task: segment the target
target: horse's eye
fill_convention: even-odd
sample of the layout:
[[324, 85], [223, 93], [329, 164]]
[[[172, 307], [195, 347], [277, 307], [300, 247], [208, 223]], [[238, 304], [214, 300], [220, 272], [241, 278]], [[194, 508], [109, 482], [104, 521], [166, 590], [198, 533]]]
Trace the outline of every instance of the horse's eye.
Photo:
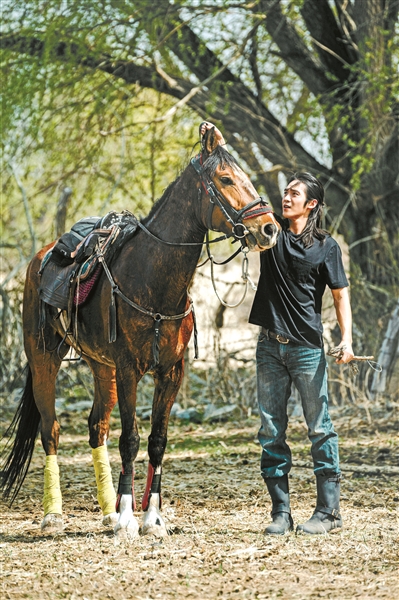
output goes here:
[[233, 181], [230, 177], [226, 176], [224, 176], [220, 178], [221, 183], [225, 185], [233, 185]]

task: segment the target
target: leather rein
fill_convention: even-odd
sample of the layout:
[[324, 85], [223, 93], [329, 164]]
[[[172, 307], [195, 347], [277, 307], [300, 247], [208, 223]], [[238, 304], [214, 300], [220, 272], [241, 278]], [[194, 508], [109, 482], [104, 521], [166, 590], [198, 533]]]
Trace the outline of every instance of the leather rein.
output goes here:
[[201, 152], [191, 159], [191, 164], [200, 178], [201, 183], [205, 192], [209, 197], [209, 205], [206, 224], [208, 230], [212, 230], [212, 218], [214, 209], [217, 205], [221, 209], [226, 219], [232, 226], [232, 234], [236, 240], [240, 240], [243, 247], [247, 246], [245, 238], [249, 233], [243, 222], [244, 221], [273, 211], [268, 204], [266, 200], [260, 196], [256, 199], [248, 204], [238, 211], [230, 205], [216, 187], [212, 179], [208, 177], [204, 169]]
[[[213, 181], [207, 175], [203, 166], [202, 153], [199, 153], [189, 162], [199, 176], [203, 188], [207, 196], [209, 196], [209, 204], [206, 222], [207, 230], [213, 230], [212, 219], [214, 208], [217, 206], [221, 209], [226, 219], [232, 226], [232, 234], [221, 236], [213, 240], [206, 239], [207, 246], [229, 238], [233, 236], [236, 240], [241, 242], [242, 247], [247, 247], [245, 236], [250, 233], [242, 222], [248, 219], [254, 218], [273, 211], [266, 199], [260, 196], [238, 211], [228, 203], [222, 194], [217, 189]], [[173, 242], [167, 241], [153, 234], [142, 222], [138, 222], [138, 226], [148, 235], [155, 240], [166, 245], [177, 246], [203, 246], [204, 242]], [[240, 250], [237, 250], [229, 260], [237, 255]], [[222, 264], [229, 261], [224, 261]]]
[[[217, 189], [212, 179], [206, 175], [202, 162], [202, 152], [191, 159], [191, 164], [200, 178], [202, 186], [209, 198], [209, 207], [207, 217], [207, 228], [212, 230], [212, 217], [215, 206], [219, 207], [227, 220], [232, 226], [232, 236], [241, 242], [241, 248], [233, 254], [232, 259], [241, 249], [245, 254], [245, 260], [248, 249], [245, 238], [249, 232], [242, 221], [253, 218], [272, 211], [266, 200], [260, 197], [251, 202], [238, 211], [231, 206]], [[184, 313], [173, 315], [165, 315], [145, 309], [124, 295], [115, 282], [102, 254], [99, 254], [99, 259], [103, 266], [106, 275], [111, 285], [111, 299], [109, 313], [109, 342], [115, 342], [117, 336], [115, 295], [119, 296], [122, 300], [140, 312], [154, 319], [154, 337], [152, 349], [154, 362], [152, 366], [157, 366], [159, 362], [160, 336], [160, 325], [163, 320], [171, 321], [183, 319], [193, 312], [194, 331], [195, 358], [198, 358], [197, 335], [196, 321], [192, 299], [188, 296], [190, 304]], [[164, 244], [176, 246], [185, 246], [201, 245], [205, 242], [182, 243], [165, 241], [151, 233], [142, 223], [138, 222], [139, 227], [152, 238]], [[212, 241], [219, 241], [230, 236], [225, 235]], [[209, 255], [209, 242], [208, 235], [206, 243]], [[209, 256], [212, 261], [213, 257]]]

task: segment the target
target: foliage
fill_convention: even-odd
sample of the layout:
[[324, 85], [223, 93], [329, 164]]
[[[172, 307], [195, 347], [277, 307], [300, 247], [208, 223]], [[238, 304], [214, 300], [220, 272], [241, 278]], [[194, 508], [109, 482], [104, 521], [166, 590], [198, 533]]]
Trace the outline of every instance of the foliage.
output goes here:
[[[397, 169], [399, 153], [398, 0], [271, 0], [165, 1], [133, 0], [72, 1], [40, 0], [3, 0], [0, 48], [2, 63], [2, 265], [2, 300], [15, 286], [12, 282], [38, 247], [54, 237], [58, 198], [65, 185], [73, 189], [65, 226], [88, 214], [102, 214], [112, 208], [127, 208], [142, 215], [187, 161], [197, 138], [197, 126], [204, 117], [217, 123], [259, 188], [278, 210], [281, 183], [292, 170], [310, 170], [321, 178], [327, 190], [327, 226], [342, 233], [351, 250], [352, 282], [358, 282], [375, 321], [382, 324], [377, 337], [381, 341], [386, 309], [381, 306], [381, 296], [393, 302], [399, 290], [399, 185]], [[365, 330], [361, 294], [354, 290], [356, 326]], [[371, 332], [364, 345], [373, 343]]]

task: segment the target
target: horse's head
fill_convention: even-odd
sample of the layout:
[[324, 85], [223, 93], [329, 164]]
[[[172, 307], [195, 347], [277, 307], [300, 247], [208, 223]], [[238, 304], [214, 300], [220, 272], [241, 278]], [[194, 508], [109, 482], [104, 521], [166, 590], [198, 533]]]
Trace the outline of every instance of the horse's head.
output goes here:
[[201, 177], [203, 190], [203, 219], [207, 228], [216, 231], [221, 231], [229, 235], [233, 234], [236, 238], [244, 241], [250, 250], [261, 251], [271, 248], [275, 245], [281, 228], [267, 202], [260, 198], [249, 178], [240, 167], [233, 157], [220, 145], [213, 128], [207, 131], [203, 138], [202, 153], [192, 160], [192, 165]]

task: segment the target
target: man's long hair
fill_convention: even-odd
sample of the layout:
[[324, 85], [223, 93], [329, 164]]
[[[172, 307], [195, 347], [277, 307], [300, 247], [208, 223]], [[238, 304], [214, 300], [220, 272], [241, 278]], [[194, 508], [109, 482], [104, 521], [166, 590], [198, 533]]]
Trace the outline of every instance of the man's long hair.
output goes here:
[[306, 172], [298, 172], [300, 173], [295, 173], [289, 178], [288, 183], [297, 180], [305, 184], [307, 192], [306, 204], [313, 199], [317, 199], [317, 205], [313, 208], [309, 214], [306, 226], [298, 238], [302, 240], [304, 247], [311, 247], [314, 242], [314, 238], [318, 239], [323, 244], [327, 236], [331, 235], [327, 231], [322, 228], [322, 221], [323, 211], [325, 204], [324, 199], [325, 195], [324, 188], [320, 181], [310, 173]]

